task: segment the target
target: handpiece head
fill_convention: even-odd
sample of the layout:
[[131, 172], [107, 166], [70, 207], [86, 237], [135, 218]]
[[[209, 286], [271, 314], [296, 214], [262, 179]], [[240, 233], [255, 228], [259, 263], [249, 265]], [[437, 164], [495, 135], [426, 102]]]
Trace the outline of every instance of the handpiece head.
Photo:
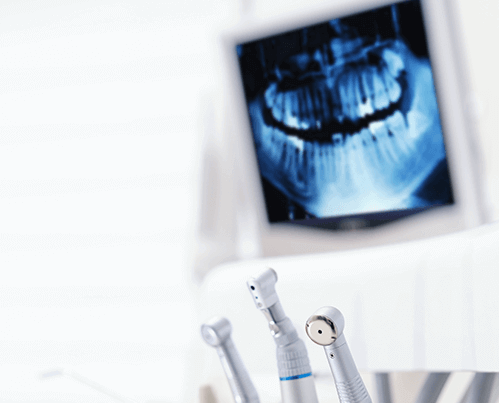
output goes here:
[[341, 335], [344, 329], [344, 318], [340, 311], [333, 307], [323, 307], [318, 310], [307, 320], [305, 328], [307, 335], [313, 342], [322, 346], [328, 346], [335, 342]]
[[232, 327], [228, 319], [221, 317], [214, 317], [207, 322], [201, 326], [201, 334], [206, 343], [214, 347], [222, 345], [230, 336], [232, 331]]
[[277, 273], [273, 269], [269, 268], [260, 273], [256, 276], [251, 278], [247, 281], [247, 285], [252, 295], [257, 308], [262, 309], [268, 309], [279, 301], [275, 288], [275, 285], [277, 281]]

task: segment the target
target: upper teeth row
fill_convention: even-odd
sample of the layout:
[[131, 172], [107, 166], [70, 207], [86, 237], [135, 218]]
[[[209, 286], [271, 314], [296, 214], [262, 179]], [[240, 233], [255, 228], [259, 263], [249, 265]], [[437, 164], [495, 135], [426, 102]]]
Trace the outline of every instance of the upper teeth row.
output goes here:
[[368, 127], [363, 129], [357, 133], [346, 134], [342, 133], [335, 133], [331, 134], [331, 143], [322, 143], [305, 141], [295, 136], [287, 135], [276, 128], [271, 129], [271, 134], [267, 137], [262, 139], [266, 149], [269, 154], [275, 154], [274, 157], [278, 161], [281, 157], [281, 150], [285, 143], [295, 148], [297, 152], [302, 152], [312, 144], [319, 150], [324, 150], [330, 147], [341, 146], [350, 139], [357, 136], [361, 140], [366, 141], [370, 144], [382, 140], [378, 146], [382, 148], [386, 144], [382, 142], [389, 137], [393, 138], [392, 142], [396, 143], [399, 150], [399, 154], [407, 154], [411, 152], [411, 145], [414, 140], [414, 136], [411, 136], [410, 129], [407, 124], [406, 120], [401, 112], [397, 111], [385, 120], [370, 123]]
[[265, 92], [265, 99], [267, 107], [271, 110], [274, 118], [289, 127], [297, 129], [319, 129], [334, 119], [341, 123], [346, 118], [353, 122], [370, 115], [376, 111], [385, 109], [392, 103], [398, 102], [403, 92], [397, 79], [403, 66], [403, 61], [392, 51], [383, 54], [384, 58], [379, 66], [365, 65], [344, 67], [335, 77], [331, 77], [292, 90], [280, 91], [276, 83], [272, 83]]

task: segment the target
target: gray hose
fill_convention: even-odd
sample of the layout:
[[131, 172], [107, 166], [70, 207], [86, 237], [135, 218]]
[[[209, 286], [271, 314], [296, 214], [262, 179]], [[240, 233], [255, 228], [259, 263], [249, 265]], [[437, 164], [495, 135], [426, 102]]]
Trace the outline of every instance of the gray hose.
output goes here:
[[376, 389], [377, 393], [378, 403], [392, 403], [392, 399], [390, 383], [389, 378], [389, 373], [376, 373], [375, 376]]
[[491, 400], [491, 396], [493, 391], [494, 385], [496, 379], [497, 373], [476, 373], [465, 395], [461, 401], [461, 403], [489, 403]]
[[436, 403], [441, 392], [446, 382], [450, 375], [450, 372], [443, 372], [441, 373], [431, 373], [428, 375], [415, 403]]

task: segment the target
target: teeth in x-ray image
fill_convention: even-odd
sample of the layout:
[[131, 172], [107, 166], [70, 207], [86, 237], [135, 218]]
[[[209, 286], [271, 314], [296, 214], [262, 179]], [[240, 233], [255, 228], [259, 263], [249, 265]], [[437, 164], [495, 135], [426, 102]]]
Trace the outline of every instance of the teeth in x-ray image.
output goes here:
[[445, 151], [432, 74], [428, 58], [415, 55], [400, 37], [383, 41], [369, 42], [361, 38], [342, 37], [331, 40], [312, 54], [303, 52], [291, 56], [278, 68], [279, 74], [274, 74], [265, 89], [249, 105], [261, 173], [268, 181], [290, 199], [318, 218], [341, 215], [417, 207], [413, 194], [445, 157]]

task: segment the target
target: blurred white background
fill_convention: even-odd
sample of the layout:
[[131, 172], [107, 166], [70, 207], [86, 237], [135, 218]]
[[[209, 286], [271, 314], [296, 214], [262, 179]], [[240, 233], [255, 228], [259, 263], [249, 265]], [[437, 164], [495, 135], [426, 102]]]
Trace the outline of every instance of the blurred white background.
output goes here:
[[[195, 397], [188, 375], [195, 364], [189, 347], [199, 339], [195, 305], [196, 288], [190, 277], [198, 220], [204, 109], [217, 95], [217, 35], [238, 20], [249, 2], [222, 0], [144, 0], [87, 0], [61, 1], [3, 0], [0, 4], [0, 352], [0, 402], [111, 402], [117, 399], [104, 394], [109, 391], [139, 402], [172, 402]], [[499, 82], [493, 39], [499, 36], [499, 2], [492, 0], [457, 1], [471, 81], [477, 100], [475, 105], [487, 171], [487, 181], [493, 200], [499, 200], [499, 169], [498, 102]], [[278, 12], [304, 1], [260, 0], [253, 3], [253, 17]], [[106, 387], [101, 392], [74, 379], [80, 376]], [[59, 370], [68, 375], [39, 377], [46, 372]], [[219, 114], [218, 104], [210, 106]]]
[[197, 214], [200, 149], [199, 112], [201, 100], [213, 92], [214, 31], [233, 11], [226, 3], [209, 1], [15, 1], [0, 2], [0, 251], [0, 357], [0, 402], [78, 402], [117, 401], [68, 376], [38, 377], [48, 371], [59, 370], [84, 377], [120, 395], [138, 401], [178, 401], [184, 397], [186, 353], [190, 341], [197, 336], [188, 270], [194, 248]]

